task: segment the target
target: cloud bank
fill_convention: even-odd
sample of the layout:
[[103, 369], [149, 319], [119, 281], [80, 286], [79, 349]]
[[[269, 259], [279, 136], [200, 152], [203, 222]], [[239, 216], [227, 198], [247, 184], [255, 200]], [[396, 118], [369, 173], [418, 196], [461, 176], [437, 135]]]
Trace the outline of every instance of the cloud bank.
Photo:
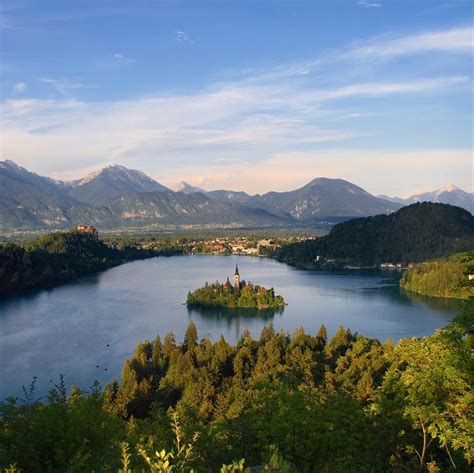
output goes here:
[[[83, 86], [80, 82], [66, 79], [39, 78], [57, 93], [57, 98], [11, 98], [1, 104], [2, 139], [1, 150], [3, 159], [11, 159], [36, 171], [62, 178], [76, 178], [102, 165], [117, 163], [141, 169], [168, 184], [175, 180], [206, 181], [209, 188], [230, 187], [241, 188], [250, 192], [262, 192], [273, 188], [288, 189], [321, 175], [351, 179], [360, 185], [372, 179], [369, 190], [388, 193], [387, 187], [403, 191], [403, 185], [419, 186], [423, 184], [405, 175], [414, 163], [423, 163], [435, 181], [439, 169], [452, 168], [452, 180], [465, 186], [469, 160], [465, 149], [411, 150], [405, 147], [399, 152], [388, 152], [375, 145], [347, 152], [359, 140], [368, 140], [375, 132], [373, 126], [360, 126], [368, 117], [387, 114], [389, 110], [367, 110], [364, 100], [410, 100], [462, 91], [468, 94], [473, 82], [470, 76], [449, 73], [433, 76], [414, 76], [408, 73], [403, 78], [380, 74], [377, 80], [361, 80], [365, 69], [374, 59], [388, 61], [414, 54], [438, 52], [460, 54], [462, 62], [470, 51], [468, 44], [473, 28], [461, 27], [396, 38], [379, 38], [349, 46], [344, 50], [296, 64], [283, 64], [279, 67], [215, 83], [204, 89], [191, 94], [154, 95], [102, 103], [80, 101], [73, 94]], [[372, 177], [386, 171], [399, 182], [386, 181], [384, 189], [377, 190]], [[177, 30], [176, 39], [183, 42], [190, 41], [186, 33]], [[340, 79], [329, 84], [326, 79], [336, 74]], [[120, 52], [113, 56], [119, 60], [124, 57]], [[362, 72], [353, 65], [355, 57]]]

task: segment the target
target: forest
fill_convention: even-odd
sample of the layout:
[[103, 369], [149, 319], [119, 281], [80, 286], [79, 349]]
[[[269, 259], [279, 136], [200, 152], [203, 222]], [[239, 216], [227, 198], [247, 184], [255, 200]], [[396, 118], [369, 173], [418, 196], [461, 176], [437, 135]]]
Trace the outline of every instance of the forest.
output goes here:
[[[455, 253], [474, 249], [474, 217], [467, 211], [458, 207], [442, 204], [423, 202], [404, 207], [392, 214], [354, 219], [335, 225], [329, 235], [312, 240], [287, 245], [276, 251], [274, 255], [279, 261], [298, 266], [313, 267], [324, 266], [324, 261], [331, 259], [329, 266], [359, 265], [366, 266], [378, 265], [385, 262], [408, 264], [448, 256]], [[322, 257], [322, 263], [315, 262], [318, 256]]]
[[421, 294], [436, 297], [466, 299], [474, 295], [474, 280], [469, 280], [469, 274], [474, 275], [474, 251], [459, 253], [446, 258], [426, 262], [420, 264], [416, 264], [405, 273], [402, 278], [400, 284], [404, 289]]
[[71, 281], [79, 277], [119, 265], [127, 261], [161, 255], [173, 254], [180, 251], [172, 248], [165, 248], [161, 251], [151, 250], [145, 250], [124, 244], [108, 246], [92, 234], [83, 232], [74, 229], [67, 232], [53, 232], [35, 240], [26, 242], [22, 245], [12, 243], [0, 244], [0, 297], [33, 289], [47, 288]]
[[103, 472], [248, 472], [252, 471], [336, 473], [343, 472], [471, 472], [474, 464], [474, 396], [472, 391], [474, 335], [474, 299], [465, 302], [464, 311], [443, 329], [428, 337], [404, 339], [395, 344], [389, 339], [382, 343], [341, 327], [330, 340], [323, 325], [316, 334], [308, 334], [301, 327], [292, 334], [276, 332], [271, 325], [264, 327], [259, 338], [254, 340], [245, 330], [234, 347], [222, 337], [213, 342], [207, 338], [199, 340], [195, 325], [191, 322], [180, 344], [172, 333], [139, 343], [130, 359], [125, 362], [120, 383], [114, 380], [103, 389], [96, 382], [86, 391], [73, 386], [69, 391], [62, 376], [46, 398], [36, 398], [34, 381], [21, 398], [12, 398], [0, 404], [0, 470], [12, 472]]
[[239, 308], [253, 308], [260, 309], [279, 308], [285, 306], [285, 301], [281, 295], [276, 295], [273, 287], [268, 289], [264, 287], [243, 281], [236, 287], [232, 286], [228, 280], [223, 285], [217, 281], [212, 284], [206, 282], [205, 286], [188, 293], [186, 302], [189, 307], [216, 307]]

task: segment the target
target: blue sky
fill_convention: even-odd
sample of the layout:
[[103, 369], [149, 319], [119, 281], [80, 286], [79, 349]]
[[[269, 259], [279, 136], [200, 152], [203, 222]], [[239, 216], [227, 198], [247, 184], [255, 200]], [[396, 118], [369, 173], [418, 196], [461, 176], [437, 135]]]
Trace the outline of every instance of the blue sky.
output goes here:
[[113, 162], [141, 170], [170, 186], [182, 179], [209, 189], [232, 188], [255, 192], [293, 189], [318, 176], [346, 178], [371, 192], [398, 195], [440, 187], [450, 182], [472, 190], [472, 2], [461, 0], [400, 0], [176, 1], [3, 0], [0, 11], [2, 68], [1, 81], [2, 159], [11, 159], [33, 171], [59, 178], [75, 178]]

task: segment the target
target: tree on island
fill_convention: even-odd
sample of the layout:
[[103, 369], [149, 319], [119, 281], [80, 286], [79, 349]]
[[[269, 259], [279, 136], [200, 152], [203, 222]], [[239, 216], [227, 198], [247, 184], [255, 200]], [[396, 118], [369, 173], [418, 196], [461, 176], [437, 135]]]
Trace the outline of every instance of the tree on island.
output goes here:
[[224, 285], [218, 281], [212, 284], [206, 282], [204, 286], [188, 293], [186, 302], [189, 307], [215, 307], [267, 309], [284, 307], [285, 303], [282, 296], [276, 295], [273, 287], [268, 289], [259, 285], [255, 285], [250, 282], [241, 281], [237, 266], [234, 278], [234, 285], [232, 286], [228, 277]]

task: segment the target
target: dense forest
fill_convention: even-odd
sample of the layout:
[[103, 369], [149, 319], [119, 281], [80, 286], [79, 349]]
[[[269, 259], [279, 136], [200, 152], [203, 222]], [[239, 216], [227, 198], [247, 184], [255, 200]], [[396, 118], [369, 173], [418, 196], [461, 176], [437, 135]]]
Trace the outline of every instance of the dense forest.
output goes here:
[[[401, 263], [419, 262], [435, 258], [444, 257], [454, 253], [474, 249], [474, 218], [468, 211], [449, 205], [424, 202], [404, 207], [393, 214], [355, 219], [335, 225], [329, 235], [313, 240], [287, 245], [276, 252], [275, 257], [280, 261], [300, 266], [314, 267], [327, 265], [327, 259], [334, 260], [329, 262], [329, 266], [339, 262], [339, 266], [356, 264], [370, 266], [386, 262]], [[321, 259], [321, 263], [315, 261], [319, 255]]]
[[98, 239], [96, 234], [79, 231], [75, 229], [67, 232], [54, 232], [33, 241], [27, 242], [21, 246], [11, 243], [0, 245], [0, 296], [7, 295], [31, 289], [52, 287], [75, 279], [81, 276], [109, 268], [134, 259], [140, 259], [163, 254], [169, 254], [173, 250], [165, 250], [161, 252], [149, 250], [144, 250], [131, 246], [114, 247], [106, 245]]
[[285, 305], [283, 297], [279, 295], [275, 295], [274, 287], [268, 289], [261, 286], [250, 283], [241, 282], [238, 287], [232, 286], [228, 280], [223, 284], [219, 283], [218, 281], [212, 284], [206, 283], [204, 287], [200, 288], [188, 293], [186, 302], [189, 307], [216, 307], [239, 308], [253, 308], [260, 309], [279, 308]]
[[35, 399], [34, 384], [24, 391], [24, 399], [11, 399], [0, 404], [0, 468], [26, 472], [86, 471], [159, 472], [239, 472], [250, 471], [289, 472], [470, 472], [474, 463], [474, 399], [473, 395], [474, 303], [472, 299], [465, 303], [464, 312], [444, 329], [429, 337], [406, 339], [395, 345], [389, 338], [385, 343], [353, 333], [341, 327], [329, 341], [324, 325], [314, 336], [299, 328], [291, 335], [266, 326], [256, 341], [246, 330], [234, 347], [221, 338], [215, 342], [205, 338], [199, 342], [195, 325], [190, 323], [182, 343], [177, 343], [173, 334], [139, 343], [132, 357], [124, 363], [121, 383], [113, 381], [102, 391], [96, 382], [87, 392], [73, 386], [68, 393], [62, 377], [47, 399]]
[[474, 280], [469, 280], [469, 274], [474, 275], [474, 251], [472, 251], [453, 255], [447, 258], [416, 264], [403, 275], [400, 284], [403, 288], [420, 294], [437, 297], [454, 298], [466, 299], [474, 295]]

